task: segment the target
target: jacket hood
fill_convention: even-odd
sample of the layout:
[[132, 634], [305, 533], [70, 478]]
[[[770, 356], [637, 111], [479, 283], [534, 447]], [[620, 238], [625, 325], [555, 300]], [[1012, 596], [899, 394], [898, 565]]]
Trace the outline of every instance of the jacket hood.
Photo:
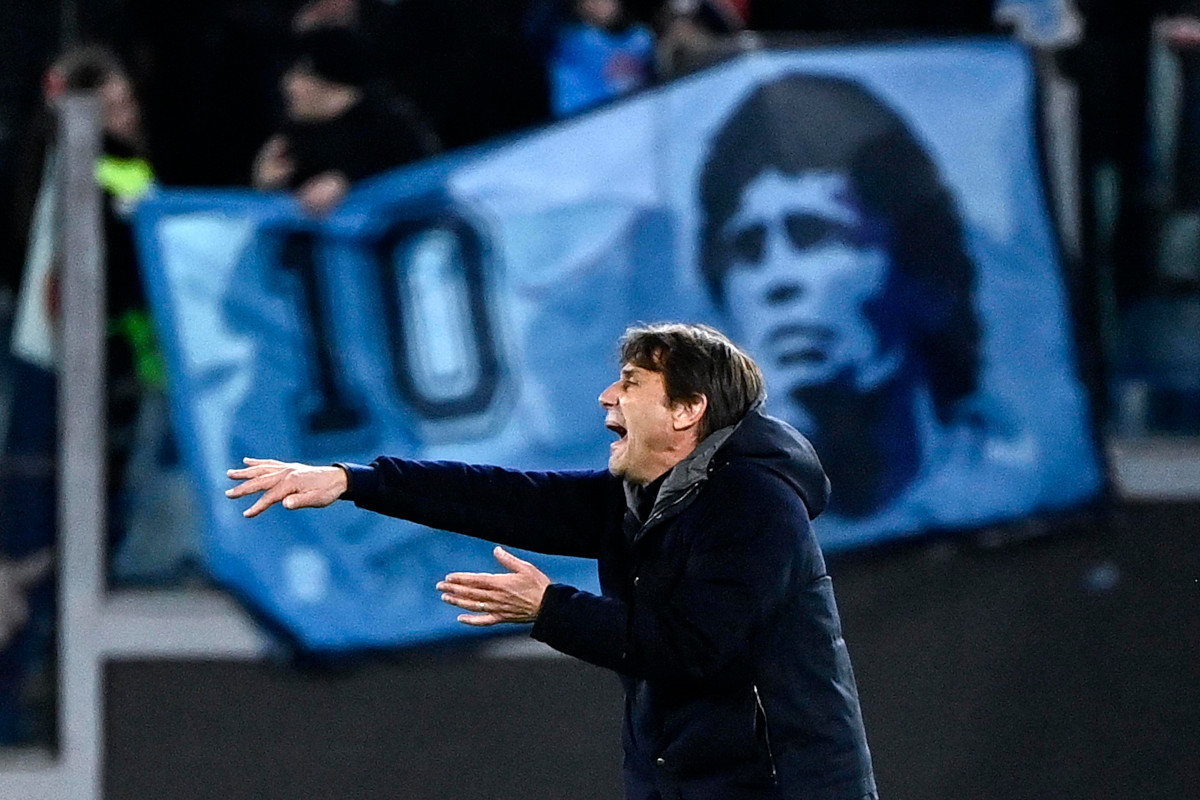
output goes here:
[[760, 406], [756, 406], [736, 425], [731, 427], [731, 432], [715, 452], [713, 459], [716, 465], [743, 460], [760, 463], [787, 481], [803, 499], [811, 519], [815, 519], [826, 507], [829, 498], [830, 484], [813, 446], [808, 439], [784, 421], [763, 413]]
[[[810, 442], [790, 425], [761, 411], [761, 406], [755, 406], [736, 424], [715, 431], [704, 439], [693, 452], [671, 470], [661, 488], [650, 515], [649, 523], [680, 512], [685, 504], [681, 503], [701, 484], [705, 482], [711, 472], [732, 461], [751, 461], [759, 463], [779, 475], [801, 496], [811, 519], [815, 519], [826, 507], [830, 490], [830, 483]], [[626, 482], [625, 489], [628, 508], [636, 509], [636, 494], [633, 486]]]

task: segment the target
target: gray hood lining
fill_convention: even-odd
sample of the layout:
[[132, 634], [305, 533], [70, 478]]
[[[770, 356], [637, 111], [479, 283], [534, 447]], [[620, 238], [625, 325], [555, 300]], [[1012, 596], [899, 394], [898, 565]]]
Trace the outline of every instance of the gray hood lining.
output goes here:
[[[738, 427], [739, 423], [718, 430], [706, 437], [691, 453], [669, 470], [666, 478], [662, 485], [648, 518], [652, 518], [660, 511], [671, 504], [680, 496], [690, 491], [693, 487], [707, 479], [710, 464], [716, 454]], [[623, 485], [628, 509], [636, 513], [637, 503], [637, 486], [625, 480]]]

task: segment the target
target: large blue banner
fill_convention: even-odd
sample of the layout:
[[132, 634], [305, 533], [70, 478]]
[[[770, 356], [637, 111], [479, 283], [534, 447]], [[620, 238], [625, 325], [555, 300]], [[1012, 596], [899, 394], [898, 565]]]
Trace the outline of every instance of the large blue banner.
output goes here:
[[[452, 570], [496, 571], [487, 544], [368, 514], [344, 503], [316, 513], [273, 510], [250, 522], [223, 495], [225, 471], [247, 455], [311, 462], [367, 461], [378, 454], [488, 462], [523, 468], [601, 468], [611, 440], [596, 398], [617, 373], [616, 340], [630, 322], [672, 319], [708, 322], [728, 331], [758, 359], [768, 379], [768, 408], [812, 437], [832, 477], [833, 501], [815, 527], [827, 550], [836, 550], [939, 530], [959, 530], [1077, 506], [1097, 498], [1105, 485], [1069, 324], [1068, 304], [1035, 153], [1033, 83], [1027, 56], [1008, 43], [988, 41], [757, 53], [528, 136], [395, 172], [360, 187], [330, 218], [306, 219], [289, 199], [241, 192], [164, 192], [143, 205], [137, 221], [155, 310], [161, 319], [180, 434], [209, 518], [202, 549], [215, 576], [314, 650], [388, 646], [466, 632], [432, 586]], [[552, 579], [595, 589], [592, 563], [534, 556]]]

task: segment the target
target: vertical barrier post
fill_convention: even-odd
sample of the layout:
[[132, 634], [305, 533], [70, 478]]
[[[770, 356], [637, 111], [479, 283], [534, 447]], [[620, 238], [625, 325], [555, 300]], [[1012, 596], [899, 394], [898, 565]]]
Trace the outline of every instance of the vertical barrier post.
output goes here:
[[66, 796], [80, 800], [100, 797], [101, 710], [102, 696], [98, 624], [103, 591], [104, 532], [106, 528], [105, 455], [105, 332], [106, 285], [101, 196], [93, 173], [100, 150], [101, 104], [97, 95], [73, 95], [64, 98], [60, 110], [59, 148], [63, 166], [61, 189], [62, 270], [60, 279], [61, 317], [61, 356], [58, 393], [59, 455], [58, 565], [59, 569], [59, 741], [66, 782]]

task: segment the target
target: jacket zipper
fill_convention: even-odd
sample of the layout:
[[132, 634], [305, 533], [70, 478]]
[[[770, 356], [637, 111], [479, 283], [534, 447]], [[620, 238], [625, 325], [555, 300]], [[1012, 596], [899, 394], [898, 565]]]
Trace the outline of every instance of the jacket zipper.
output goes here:
[[770, 766], [772, 782], [777, 782], [777, 773], [775, 759], [770, 741], [769, 726], [765, 708], [762, 702], [759, 690], [756, 684], [752, 684], [755, 700], [757, 712], [762, 717], [765, 742]]

